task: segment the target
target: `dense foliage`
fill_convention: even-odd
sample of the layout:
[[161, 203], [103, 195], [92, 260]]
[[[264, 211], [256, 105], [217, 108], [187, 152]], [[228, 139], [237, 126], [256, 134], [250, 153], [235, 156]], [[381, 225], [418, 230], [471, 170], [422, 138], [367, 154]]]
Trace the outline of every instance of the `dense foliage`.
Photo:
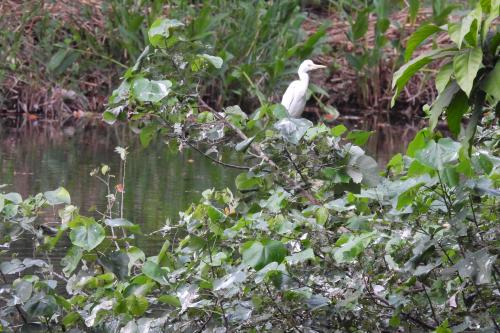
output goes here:
[[[432, 52], [454, 60], [445, 83], [439, 74], [440, 95], [430, 108], [431, 125], [417, 134], [405, 153], [394, 156], [382, 172], [362, 148], [371, 132], [349, 131], [342, 125], [331, 128], [302, 119], [290, 119], [281, 105], [268, 104], [263, 97], [259, 108], [249, 116], [236, 105], [217, 111], [205, 103], [198, 90], [206, 74], [225, 67], [223, 60], [204, 45], [186, 37], [185, 23], [171, 19], [157, 19], [148, 32], [149, 44], [111, 98], [103, 119], [110, 123], [126, 119], [145, 145], [158, 136], [179, 150], [191, 148], [225, 167], [243, 170], [235, 179], [236, 191], [207, 189], [202, 198], [161, 229], [165, 242], [157, 254], [147, 255], [134, 244], [134, 235], [141, 230], [123, 215], [123, 179], [116, 179], [105, 164], [93, 172], [110, 191], [105, 199], [109, 208], [98, 217], [81, 216], [63, 188], [23, 199], [17, 192], [0, 194], [0, 224], [3, 261], [0, 268], [4, 282], [0, 295], [0, 326], [4, 330], [139, 332], [230, 332], [291, 331], [308, 332], [347, 331], [426, 331], [449, 332], [498, 330], [499, 304], [498, 300], [499, 166], [498, 153], [500, 138], [495, 116], [499, 86], [489, 83], [497, 67], [499, 48], [489, 42], [500, 39], [498, 31], [485, 23], [498, 17], [499, 1], [484, 1], [461, 22], [461, 39], [452, 50]], [[411, 74], [433, 58], [429, 54], [408, 62], [393, 78], [398, 93]], [[36, 247], [33, 258], [17, 258], [15, 244], [31, 237]], [[477, 67], [466, 69], [471, 82], [463, 80], [462, 56], [481, 52], [484, 56]], [[461, 143], [434, 131], [435, 123], [444, 112], [452, 132], [462, 138]], [[61, 225], [50, 237], [40, 221], [49, 206]], [[242, 156], [239, 165], [222, 160], [218, 150], [229, 146]], [[69, 246], [60, 266], [47, 260], [45, 254], [60, 250], [65, 241]], [[454, 110], [461, 109], [459, 120], [468, 115], [469, 106], [473, 104], [470, 123], [463, 131]], [[127, 150], [116, 148], [122, 163], [121, 175], [125, 175]], [[410, 40], [421, 41], [422, 31], [429, 28], [420, 28]], [[455, 87], [446, 104], [442, 101], [451, 87]]]

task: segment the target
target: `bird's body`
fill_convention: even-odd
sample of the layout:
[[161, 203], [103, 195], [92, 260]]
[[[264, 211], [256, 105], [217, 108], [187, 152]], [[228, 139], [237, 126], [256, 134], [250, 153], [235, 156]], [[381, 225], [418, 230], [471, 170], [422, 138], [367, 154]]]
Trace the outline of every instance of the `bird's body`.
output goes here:
[[326, 66], [314, 64], [311, 60], [305, 60], [299, 67], [298, 73], [299, 79], [292, 82], [288, 87], [283, 96], [281, 103], [287, 110], [291, 118], [300, 118], [301, 115], [305, 107], [306, 101], [306, 95], [309, 82], [309, 77], [308, 72], [312, 70], [322, 68]]

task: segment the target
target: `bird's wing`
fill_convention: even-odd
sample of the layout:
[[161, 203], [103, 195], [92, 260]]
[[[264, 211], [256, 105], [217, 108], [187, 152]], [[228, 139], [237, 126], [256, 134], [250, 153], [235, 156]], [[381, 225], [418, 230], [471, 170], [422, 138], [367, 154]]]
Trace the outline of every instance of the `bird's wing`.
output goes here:
[[287, 89], [286, 90], [282, 98], [281, 104], [289, 111], [294, 101], [297, 97], [296, 92], [300, 85], [300, 81], [296, 80], [296, 81], [291, 82]]

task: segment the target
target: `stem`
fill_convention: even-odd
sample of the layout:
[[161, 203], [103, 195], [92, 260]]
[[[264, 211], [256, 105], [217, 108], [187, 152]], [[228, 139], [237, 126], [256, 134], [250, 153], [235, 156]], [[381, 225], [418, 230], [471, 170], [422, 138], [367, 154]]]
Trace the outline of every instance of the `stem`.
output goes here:
[[185, 143], [193, 149], [205, 157], [218, 164], [223, 165], [221, 166], [242, 170], [249, 170], [252, 168], [245, 166], [235, 165], [233, 164], [222, 162], [203, 152], [198, 148], [190, 142], [187, 140], [183, 140], [184, 144]]
[[120, 214], [120, 218], [123, 218], [124, 201], [125, 185], [125, 175], [126, 159], [124, 159], [122, 165], [122, 182], [121, 201]]
[[285, 147], [284, 146], [284, 150], [288, 158], [297, 172], [300, 176], [303, 182], [308, 186], [309, 186], [309, 184], [307, 180], [302, 173], [296, 164], [287, 148]]
[[284, 319], [288, 322], [289, 319], [291, 319], [291, 323], [294, 329], [298, 331], [299, 332], [303, 333], [303, 331], [297, 327], [297, 324], [296, 324], [294, 319], [293, 318], [289, 318], [283, 311], [281, 308], [276, 302], [271, 292], [267, 283], [264, 284], [264, 285], [271, 301], [274, 305], [275, 307]]
[[[310, 192], [302, 188], [284, 172], [281, 171], [277, 164], [266, 155], [262, 150], [259, 145], [254, 142], [250, 144], [250, 148], [257, 154], [259, 158], [270, 165], [271, 167], [279, 172], [281, 177], [284, 179], [294, 187], [301, 189], [301, 194], [305, 197], [312, 203], [318, 206], [320, 203]], [[226, 125], [236, 133], [240, 138], [244, 140], [248, 140], [248, 138], [243, 132], [243, 131], [228, 121], [223, 117], [214, 109], [207, 104], [199, 95], [198, 100], [201, 105], [212, 113], [216, 119], [223, 121]]]
[[479, 227], [479, 225], [477, 221], [475, 212], [471, 196], [469, 193], [469, 201], [471, 208], [473, 217], [473, 221], [476, 226], [477, 227], [479, 236], [482, 242], [484, 242], [484, 239], [481, 233], [481, 231]]
[[[444, 201], [447, 208], [447, 213], [449, 218], [451, 219], [451, 207], [452, 203], [451, 199], [448, 194], [445, 188], [440, 175], [439, 171], [437, 171], [437, 173], [440, 185], [443, 192], [443, 201]], [[448, 203], [447, 201], [448, 199]]]
[[422, 283], [424, 293], [427, 299], [430, 306], [431, 312], [432, 312], [433, 318], [437, 326], [438, 325], [439, 327], [439, 321], [437, 317], [435, 312], [434, 307], [430, 298], [428, 294], [424, 283]]

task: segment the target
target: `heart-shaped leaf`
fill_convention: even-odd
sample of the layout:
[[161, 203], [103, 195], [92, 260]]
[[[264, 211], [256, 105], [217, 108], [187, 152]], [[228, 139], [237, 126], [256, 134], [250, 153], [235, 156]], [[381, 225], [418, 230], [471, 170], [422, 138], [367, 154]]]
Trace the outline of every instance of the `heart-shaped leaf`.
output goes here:
[[441, 138], [437, 143], [433, 140], [429, 141], [425, 148], [417, 152], [416, 157], [417, 161], [427, 166], [439, 171], [443, 170], [445, 166], [457, 160], [460, 147], [460, 143], [456, 142], [451, 139], [447, 138]]
[[150, 102], [154, 103], [158, 102], [164, 98], [169, 94], [172, 83], [168, 80], [161, 80], [157, 81], [153, 80], [149, 80], [145, 78], [140, 78], [133, 81], [132, 90], [133, 94], [138, 101], [145, 102]]
[[81, 247], [86, 250], [89, 251], [93, 249], [99, 245], [103, 241], [105, 237], [105, 231], [103, 227], [91, 218], [85, 218], [80, 217], [69, 224], [72, 229], [69, 236], [72, 243], [77, 246]]
[[273, 240], [263, 240], [262, 242], [256, 241], [251, 241], [244, 243], [240, 251], [242, 255], [242, 262], [247, 265], [259, 270], [268, 264], [272, 262], [276, 262], [281, 263], [287, 254], [287, 250], [283, 243]]

